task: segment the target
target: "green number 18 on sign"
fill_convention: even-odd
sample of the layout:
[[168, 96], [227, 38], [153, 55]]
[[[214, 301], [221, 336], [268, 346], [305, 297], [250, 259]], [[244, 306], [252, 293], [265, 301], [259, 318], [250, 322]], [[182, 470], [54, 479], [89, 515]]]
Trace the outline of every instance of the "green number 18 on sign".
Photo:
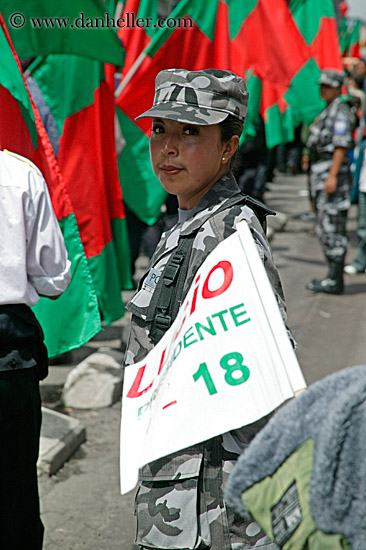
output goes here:
[[[238, 352], [233, 352], [225, 355], [221, 358], [220, 363], [221, 368], [226, 371], [224, 377], [227, 384], [234, 386], [239, 385], [247, 381], [250, 375], [250, 371], [248, 367], [243, 364], [243, 356]], [[197, 371], [192, 375], [195, 382], [201, 377], [202, 377], [206, 385], [208, 391], [210, 395], [216, 394], [217, 390], [206, 363], [201, 363]]]

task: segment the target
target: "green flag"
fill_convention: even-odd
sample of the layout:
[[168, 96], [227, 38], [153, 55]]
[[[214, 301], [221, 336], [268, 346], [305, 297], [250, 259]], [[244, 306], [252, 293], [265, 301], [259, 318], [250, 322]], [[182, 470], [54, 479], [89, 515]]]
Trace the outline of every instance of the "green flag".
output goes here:
[[50, 356], [62, 353], [81, 346], [93, 337], [101, 328], [97, 297], [88, 265], [80, 238], [73, 208], [66, 187], [38, 112], [32, 102], [22, 75], [17, 57], [10, 40], [3, 20], [0, 15], [0, 49], [2, 53], [0, 60], [0, 104], [1, 108], [0, 127], [0, 148], [6, 148], [31, 160], [39, 167], [46, 180], [55, 212], [60, 224], [71, 263], [72, 281], [67, 289], [57, 301], [41, 298], [34, 310], [44, 330], [46, 344]]
[[113, 17], [106, 8], [106, 4], [101, 0], [64, 0], [60, 1], [52, 0], [0, 0], [0, 9], [19, 57], [31, 58], [39, 55], [44, 56], [53, 53], [66, 53], [88, 57], [119, 66], [123, 64], [124, 54], [117, 38], [117, 30], [114, 26]]
[[271, 147], [293, 139], [295, 127], [301, 122], [310, 123], [322, 108], [318, 90], [317, 80], [322, 68], [339, 68], [341, 63], [332, 0], [293, 0], [290, 11], [287, 0], [278, 0], [274, 3], [270, 0], [216, 0], [205, 4], [198, 0], [181, 0], [169, 17], [173, 21], [181, 21], [185, 24], [154, 28], [154, 23], [157, 19], [156, 6], [152, 0], [132, 0], [126, 2], [125, 11], [148, 14], [152, 19], [152, 29], [138, 29], [135, 36], [132, 30], [120, 29], [118, 34], [126, 49], [132, 44], [133, 50], [129, 57], [116, 98], [122, 130], [128, 142], [119, 159], [119, 171], [126, 203], [145, 223], [153, 223], [158, 215], [165, 195], [150, 166], [148, 149], [151, 121], [145, 118], [135, 122], [136, 116], [149, 108], [153, 101], [155, 77], [160, 70], [174, 67], [195, 70], [213, 67], [230, 70], [247, 79], [250, 93], [248, 115], [245, 130], [249, 138], [253, 135], [259, 116], [264, 119], [267, 145]]
[[[278, 35], [282, 35], [286, 41], [281, 43], [280, 52], [287, 52], [288, 59], [283, 61], [287, 67], [286, 73], [283, 78], [269, 78], [265, 75], [261, 76], [262, 83], [261, 114], [265, 122], [266, 140], [268, 148], [282, 143], [292, 141], [294, 137], [294, 128], [303, 123], [309, 125], [324, 107], [324, 103], [321, 99], [319, 93], [318, 79], [322, 70], [330, 68], [342, 70], [341, 58], [333, 4], [333, 0], [291, 0], [289, 4], [290, 12], [287, 16], [287, 29], [283, 34], [281, 30], [268, 36], [262, 25], [262, 36], [268, 38], [269, 45], [272, 51], [277, 52], [279, 44]], [[258, 69], [253, 72], [260, 77]]]
[[130, 275], [129, 247], [121, 187], [119, 182], [115, 149], [113, 75], [108, 78], [108, 70], [100, 62], [75, 56], [59, 55], [51, 55], [40, 62], [36, 61], [28, 68], [43, 94], [44, 99], [56, 122], [60, 134], [58, 162], [72, 202], [82, 241], [98, 299], [99, 306], [104, 320], [108, 324], [122, 317], [125, 313], [120, 290], [132, 287]]
[[339, 28], [339, 35], [341, 51], [343, 56], [357, 57], [360, 58], [361, 56], [360, 48], [361, 36], [361, 30], [362, 26], [361, 21], [350, 21], [346, 18], [342, 16], [341, 21]]

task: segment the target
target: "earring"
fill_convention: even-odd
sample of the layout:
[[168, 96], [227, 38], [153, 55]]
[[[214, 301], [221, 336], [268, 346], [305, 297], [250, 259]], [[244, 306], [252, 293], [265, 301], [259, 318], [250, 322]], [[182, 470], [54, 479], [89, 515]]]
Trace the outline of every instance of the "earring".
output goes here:
[[222, 157], [222, 160], [225, 161], [225, 157]]

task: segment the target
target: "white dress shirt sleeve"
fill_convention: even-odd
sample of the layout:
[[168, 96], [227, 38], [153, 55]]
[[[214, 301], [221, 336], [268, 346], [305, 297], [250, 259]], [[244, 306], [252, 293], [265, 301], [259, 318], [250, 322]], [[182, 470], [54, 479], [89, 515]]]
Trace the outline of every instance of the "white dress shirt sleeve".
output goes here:
[[38, 187], [36, 196], [26, 205], [27, 263], [27, 269], [28, 279], [39, 295], [44, 296], [56, 296], [62, 293], [67, 287], [71, 279], [70, 268], [71, 264], [67, 257], [67, 253], [62, 233], [54, 212], [46, 184], [43, 178], [33, 172], [32, 177], [40, 177], [42, 181], [42, 185]]

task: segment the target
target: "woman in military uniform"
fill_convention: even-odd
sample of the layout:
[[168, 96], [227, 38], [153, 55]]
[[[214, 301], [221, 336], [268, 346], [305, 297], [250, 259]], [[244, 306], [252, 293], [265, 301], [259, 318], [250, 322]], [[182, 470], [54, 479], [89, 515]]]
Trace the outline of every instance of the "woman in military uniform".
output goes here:
[[349, 107], [340, 97], [343, 80], [343, 73], [333, 70], [324, 70], [319, 79], [321, 96], [326, 102], [327, 106], [310, 127], [310, 133], [307, 145], [310, 155], [310, 180], [312, 200], [315, 206], [317, 219], [316, 228], [326, 261], [329, 267], [328, 275], [322, 279], [314, 279], [307, 285], [308, 289], [313, 291], [340, 295], [343, 291], [343, 270], [347, 247], [346, 226], [347, 213], [350, 206], [350, 191], [352, 184], [352, 176], [347, 151], [353, 144], [352, 133], [355, 125], [354, 116]]
[[[148, 271], [141, 280], [137, 292], [127, 306], [132, 313], [131, 333], [126, 353], [126, 365], [141, 361], [158, 341], [177, 313], [177, 304], [183, 300], [199, 267], [214, 248], [234, 231], [237, 223], [243, 219], [248, 223], [272, 285], [285, 322], [286, 317], [283, 295], [279, 278], [261, 222], [270, 211], [259, 203], [241, 193], [231, 171], [231, 167], [238, 145], [247, 109], [248, 92], [244, 81], [231, 72], [212, 69], [194, 72], [178, 69], [161, 71], [157, 77], [153, 108], [139, 116], [153, 118], [150, 150], [153, 169], [166, 191], [178, 196], [179, 218], [177, 225], [163, 235], [152, 258]], [[140, 471], [140, 487], [136, 498], [137, 542], [142, 548], [167, 549], [183, 549], [242, 550], [257, 547], [274, 550], [278, 547], [271, 542], [254, 522], [245, 522], [226, 506], [223, 500], [223, 486], [235, 462], [243, 449], [266, 422], [266, 418], [253, 424], [193, 446], [144, 466]], [[179, 249], [185, 258], [180, 265], [181, 270], [187, 262], [184, 277], [176, 276], [172, 285], [174, 294], [172, 301], [169, 289], [164, 286], [164, 270], [173, 260]]]

